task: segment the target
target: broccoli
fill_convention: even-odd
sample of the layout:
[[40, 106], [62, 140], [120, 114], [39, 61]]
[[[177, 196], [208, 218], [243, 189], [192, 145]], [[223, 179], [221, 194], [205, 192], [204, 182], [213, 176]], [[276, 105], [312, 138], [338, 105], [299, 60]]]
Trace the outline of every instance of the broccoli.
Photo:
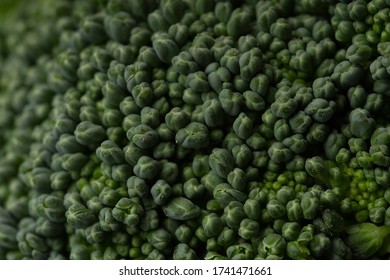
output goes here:
[[292, 260], [299, 259], [390, 259], [390, 2], [383, 0], [358, 0], [350, 1], [318, 0], [201, 1], [181, 0], [19, 0], [0, 2], [0, 259], [128, 259], [132, 260], [195, 259], [207, 260], [250, 259]]

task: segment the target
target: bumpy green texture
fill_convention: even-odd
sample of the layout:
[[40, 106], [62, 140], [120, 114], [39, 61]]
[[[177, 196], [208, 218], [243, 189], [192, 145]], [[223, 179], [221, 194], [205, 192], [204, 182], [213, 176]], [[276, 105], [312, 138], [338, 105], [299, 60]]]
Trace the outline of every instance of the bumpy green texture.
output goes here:
[[0, 259], [149, 259], [218, 259], [390, 259], [390, 1], [382, 0], [337, 1], [333, 0], [201, 0], [21, 0], [0, 2]]

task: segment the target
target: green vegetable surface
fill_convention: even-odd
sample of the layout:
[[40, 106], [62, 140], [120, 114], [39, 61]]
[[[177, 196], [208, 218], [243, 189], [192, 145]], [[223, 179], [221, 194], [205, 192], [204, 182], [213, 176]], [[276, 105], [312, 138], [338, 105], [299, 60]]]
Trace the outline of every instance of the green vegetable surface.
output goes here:
[[21, 0], [0, 2], [0, 259], [278, 259], [390, 259], [390, 0], [335, 1], [331, 0], [252, 0], [240, 1], [200, 0]]

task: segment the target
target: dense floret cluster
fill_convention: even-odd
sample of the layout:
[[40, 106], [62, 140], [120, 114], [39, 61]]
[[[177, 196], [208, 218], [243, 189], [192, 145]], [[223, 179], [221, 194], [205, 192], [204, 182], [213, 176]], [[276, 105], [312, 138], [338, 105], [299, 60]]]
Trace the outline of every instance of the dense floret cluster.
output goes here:
[[390, 259], [390, 0], [335, 1], [331, 0], [229, 0], [37, 0], [23, 2], [0, 22], [0, 259], [308, 259]]

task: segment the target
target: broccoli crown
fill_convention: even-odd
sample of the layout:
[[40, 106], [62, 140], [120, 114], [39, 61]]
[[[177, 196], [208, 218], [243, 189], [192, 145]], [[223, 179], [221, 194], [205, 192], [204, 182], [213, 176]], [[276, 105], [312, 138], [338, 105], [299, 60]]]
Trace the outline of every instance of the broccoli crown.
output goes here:
[[382, 0], [335, 1], [331, 0], [194, 1], [188, 0], [50, 0], [20, 1], [0, 3], [0, 259], [328, 259], [390, 259], [390, 1]]

